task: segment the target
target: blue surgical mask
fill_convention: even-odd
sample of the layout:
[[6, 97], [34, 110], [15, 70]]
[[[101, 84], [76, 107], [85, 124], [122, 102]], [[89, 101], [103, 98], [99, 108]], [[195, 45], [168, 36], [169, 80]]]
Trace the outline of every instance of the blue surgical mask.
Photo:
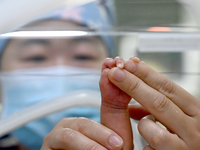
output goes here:
[[[80, 68], [68, 67], [60, 66], [58, 67], [52, 67], [45, 69], [36, 69], [15, 71], [7, 73], [1, 77], [2, 88], [3, 98], [3, 107], [2, 116], [3, 118], [20, 110], [34, 104], [57, 97], [61, 96], [67, 93], [72, 92], [83, 89], [87, 89], [92, 90], [99, 91], [99, 84], [98, 86], [99, 78], [99, 70], [84, 69]], [[89, 107], [77, 107], [68, 109], [45, 117], [27, 124], [24, 126], [12, 132], [11, 134], [19, 139], [20, 142], [26, 146], [35, 149], [40, 149], [44, 138], [54, 127], [61, 119], [68, 117], [85, 117], [89, 118], [93, 120], [100, 121], [100, 113], [99, 109], [87, 106]]]

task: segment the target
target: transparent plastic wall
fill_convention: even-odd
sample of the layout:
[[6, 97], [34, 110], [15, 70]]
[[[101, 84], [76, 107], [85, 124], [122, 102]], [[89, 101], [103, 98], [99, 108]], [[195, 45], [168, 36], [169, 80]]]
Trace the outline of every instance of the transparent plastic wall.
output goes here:
[[[7, 23], [13, 28], [8, 31], [2, 28], [0, 39], [1, 67], [0, 73], [1, 91], [1, 97], [0, 99], [2, 107], [0, 125], [0, 137], [18, 128], [27, 123], [45, 116], [55, 123], [51, 128], [57, 124], [62, 118], [69, 117], [86, 117], [100, 122], [100, 114], [99, 109], [101, 100], [100, 96], [99, 83], [102, 63], [106, 57], [114, 57], [113, 40], [109, 35], [100, 33], [104, 27], [107, 31], [111, 24], [107, 17], [107, 8], [110, 9], [110, 4], [100, 2], [91, 0], [81, 1], [63, 1], [62, 5], [55, 4], [56, 1], [49, 3], [49, 7], [44, 10], [40, 7], [31, 9], [31, 5], [25, 3], [31, 10], [22, 16], [21, 12], [24, 8], [19, 5], [12, 9], [18, 9], [20, 16], [18, 21], [16, 16], [10, 16], [17, 20], [14, 25], [13, 21]], [[45, 4], [39, 2], [39, 6]], [[57, 112], [62, 115], [57, 116]], [[10, 5], [14, 4], [10, 1]], [[27, 20], [28, 13], [30, 14]], [[47, 115], [54, 114], [51, 116]]]
[[165, 75], [188, 91], [195, 96], [199, 98], [200, 96], [199, 92], [200, 80], [200, 51], [200, 47], [199, 40], [200, 42], [199, 21], [199, 15], [200, 13], [198, 9], [199, 3], [198, 1], [170, 0], [166, 1], [167, 0], [126, 0], [124, 1], [116, 0], [117, 14], [118, 18], [116, 28], [125, 35], [119, 37], [119, 43], [118, 47], [119, 55], [126, 59], [133, 55], [137, 56], [149, 66], [153, 68], [157, 71]]
[[[37, 100], [45, 99], [43, 104], [32, 107], [33, 113], [37, 108], [41, 107], [39, 115], [28, 114], [34, 117], [30, 119], [37, 119], [37, 117], [43, 117], [46, 113], [50, 113], [79, 105], [90, 105], [96, 107], [100, 107], [100, 92], [98, 88], [98, 84], [100, 75], [101, 64], [106, 57], [111, 57], [120, 56], [126, 60], [132, 56], [137, 56], [149, 66], [161, 73], [165, 75], [195, 96], [200, 97], [198, 89], [200, 85], [200, 49], [199, 18], [200, 14], [196, 8], [200, 6], [197, 1], [193, 0], [188, 1], [174, 0], [108, 0], [108, 4], [103, 0], [89, 2], [98, 2], [100, 14], [108, 19], [108, 22], [98, 19], [94, 21], [82, 22], [84, 19], [77, 15], [82, 9], [77, 9], [70, 13], [66, 12], [60, 16], [70, 19], [70, 23], [59, 26], [45, 26], [45, 23], [40, 26], [37, 22], [28, 26], [23, 26], [27, 21], [27, 17], [18, 22], [12, 23], [8, 22], [10, 28], [1, 31], [0, 39], [4, 41], [4, 46], [9, 49], [14, 45], [20, 46], [18, 52], [16, 46], [14, 53], [4, 58], [6, 51], [2, 51], [1, 56], [1, 86], [5, 86], [1, 96], [9, 100], [9, 98], [20, 99], [15, 90], [17, 89], [19, 93], [23, 95], [22, 98], [30, 97], [29, 93], [35, 96], [41, 94], [42, 98]], [[58, 60], [54, 59], [58, 56], [66, 45], [66, 49], [61, 56], [65, 58], [66, 64], [55, 68], [52, 64], [58, 63], [63, 64], [62, 58]], [[54, 47], [56, 50], [51, 54], [53, 47], [40, 48], [56, 39]], [[41, 62], [46, 60], [48, 55], [51, 55], [51, 61], [39, 68]], [[68, 3], [65, 1], [62, 5], [66, 7], [74, 8], [73, 2]], [[27, 61], [21, 67], [10, 74], [11, 69]], [[71, 105], [65, 107], [66, 102], [62, 99], [68, 97]], [[25, 69], [34, 61], [38, 62], [27, 71]], [[20, 62], [14, 63], [15, 57], [24, 57]], [[17, 127], [31, 121], [26, 115], [27, 120], [21, 124], [15, 126]], [[100, 51], [105, 48], [109, 51], [104, 51], [100, 59]], [[13, 104], [7, 103], [14, 108], [19, 102]], [[81, 6], [89, 1], [80, 1]], [[73, 43], [69, 46], [69, 39], [73, 39]], [[71, 17], [73, 17], [79, 21], [77, 24]], [[78, 91], [70, 91], [70, 88], [78, 89]], [[89, 26], [97, 23], [101, 24], [92, 27]], [[41, 106], [49, 104], [44, 110]], [[26, 92], [20, 92], [19, 90], [24, 88]], [[72, 56], [80, 62], [73, 61]], [[25, 48], [31, 45], [31, 49], [25, 49]], [[39, 84], [45, 82], [45, 87]], [[79, 100], [76, 104], [73, 98]], [[32, 14], [29, 19], [36, 17]], [[20, 51], [24, 52], [23, 56], [20, 55]], [[54, 97], [49, 97], [49, 92]], [[24, 83], [18, 87], [18, 83]], [[36, 100], [27, 98], [33, 102]], [[62, 40], [66, 41], [59, 45]], [[79, 1], [74, 1], [77, 5]], [[16, 15], [11, 17], [16, 19]], [[58, 15], [54, 17], [58, 20]], [[69, 89], [69, 93], [64, 92]], [[36, 88], [32, 89], [33, 84]], [[93, 102], [91, 98], [96, 99]], [[58, 110], [54, 107], [60, 107]], [[47, 9], [43, 12], [47, 13]], [[21, 114], [25, 114], [22, 110]], [[14, 124], [12, 121], [8, 123]], [[91, 53], [90, 49], [94, 50]], [[28, 50], [32, 51], [30, 54]], [[81, 55], [76, 54], [80, 52]], [[82, 100], [83, 103], [78, 102]]]

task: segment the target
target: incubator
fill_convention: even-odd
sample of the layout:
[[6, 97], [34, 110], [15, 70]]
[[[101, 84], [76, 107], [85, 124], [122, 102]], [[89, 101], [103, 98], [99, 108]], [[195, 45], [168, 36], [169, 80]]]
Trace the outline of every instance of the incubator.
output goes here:
[[[46, 1], [18, 0], [13, 1], [8, 0], [0, 2], [1, 13], [0, 36], [1, 70], [1, 104], [0, 137], [4, 136], [14, 131], [13, 135], [19, 135], [17, 129], [22, 127], [44, 117], [48, 116], [48, 123], [53, 125], [47, 130], [51, 130], [58, 121], [64, 117], [89, 117], [97, 121], [100, 121], [98, 117], [101, 100], [99, 85], [98, 86], [101, 73], [101, 64], [106, 57], [111, 57], [120, 56], [126, 60], [132, 56], [137, 56], [149, 66], [163, 74], [198, 98], [200, 97], [199, 89], [200, 83], [200, 41], [200, 21], [199, 23], [200, 13], [199, 8], [200, 4], [199, 0], [106, 0], [51, 0]], [[142, 147], [146, 144], [137, 131], [137, 122], [131, 121], [136, 138], [136, 149]], [[133, 98], [132, 103], [136, 103]], [[65, 21], [59, 22], [60, 19]], [[57, 118], [55, 114], [59, 114]]]

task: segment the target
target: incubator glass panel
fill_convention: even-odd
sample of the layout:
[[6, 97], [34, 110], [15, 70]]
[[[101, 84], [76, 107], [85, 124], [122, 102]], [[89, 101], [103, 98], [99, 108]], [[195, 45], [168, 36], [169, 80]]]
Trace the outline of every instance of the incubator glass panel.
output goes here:
[[133, 55], [137, 56], [149, 66], [153, 68], [157, 71], [165, 75], [178, 84], [197, 97], [199, 97], [199, 65], [200, 46], [199, 42], [200, 38], [199, 29], [199, 11], [197, 5], [200, 6], [198, 1], [173, 0], [124, 0], [126, 1], [115, 0], [116, 13], [117, 19], [115, 29], [122, 36], [118, 36], [117, 48], [118, 48], [119, 55], [126, 59]]
[[[3, 119], [26, 108], [25, 112], [41, 107], [41, 112], [32, 119], [44, 117], [46, 110], [52, 109], [51, 113], [59, 113], [67, 108], [67, 115], [59, 115], [60, 118], [53, 115], [49, 115], [49, 123], [53, 120], [57, 123], [61, 119], [65, 117], [89, 117], [97, 121], [101, 120], [97, 117], [100, 113], [99, 109], [101, 100], [99, 84], [102, 63], [105, 58], [119, 56], [126, 60], [133, 56], [137, 56], [149, 66], [168, 77], [196, 97], [200, 99], [200, 94], [198, 90], [200, 86], [200, 34], [199, 21], [200, 13], [199, 9], [200, 3], [196, 0], [101, 0], [79, 0], [75, 1], [62, 1], [62, 7], [58, 6], [53, 7], [54, 2], [49, 10], [41, 11], [41, 13], [35, 12], [32, 9], [40, 10], [40, 7], [30, 9], [30, 17], [21, 16], [11, 16], [17, 21], [11, 23], [7, 22], [10, 26], [0, 25], [0, 87], [1, 95], [0, 99], [1, 103], [1, 118]], [[42, 111], [42, 106], [47, 105], [50, 106]], [[46, 126], [47, 130], [51, 130], [54, 126]], [[13, 129], [8, 129], [6, 133], [0, 133], [0, 137]], [[16, 6], [16, 10], [23, 11], [21, 7]], [[70, 106], [64, 106], [69, 99]], [[78, 106], [83, 111], [76, 111]], [[55, 110], [53, 106], [61, 108]], [[95, 101], [90, 100], [90, 96]], [[75, 97], [79, 101], [73, 100]], [[26, 119], [28, 122], [33, 120]], [[21, 113], [26, 114], [23, 110]], [[17, 130], [14, 134], [18, 134]]]
[[[42, 100], [46, 100], [78, 90], [90, 90], [99, 91], [98, 83], [100, 76], [101, 64], [106, 57], [122, 56], [125, 60], [133, 56], [137, 56], [148, 65], [157, 71], [165, 75], [184, 88], [193, 94], [198, 97], [199, 77], [199, 55], [200, 46], [199, 23], [198, 19], [199, 13], [195, 4], [199, 4], [195, 1], [191, 2], [178, 0], [118, 0], [108, 1], [100, 0], [98, 1], [77, 1], [71, 2], [63, 1], [62, 7], [56, 5], [54, 9], [44, 11], [40, 10], [40, 14], [31, 15], [20, 22], [16, 22], [9, 31], [5, 30], [2, 25], [1, 38], [1, 93], [1, 101], [4, 106], [9, 104], [6, 99], [12, 99], [15, 103], [11, 102], [14, 108], [8, 114], [15, 112], [15, 107], [20, 101], [29, 99], [30, 103], [20, 107], [26, 107]], [[33, 97], [42, 97], [37, 100]]]

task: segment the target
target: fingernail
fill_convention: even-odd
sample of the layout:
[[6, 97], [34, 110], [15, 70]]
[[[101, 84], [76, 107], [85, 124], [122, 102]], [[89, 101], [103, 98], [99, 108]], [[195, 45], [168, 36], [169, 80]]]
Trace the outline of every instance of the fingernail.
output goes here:
[[112, 68], [111, 71], [111, 77], [115, 80], [119, 82], [123, 80], [125, 78], [125, 74], [123, 70], [116, 67], [114, 68]]
[[137, 66], [135, 62], [131, 60], [127, 60], [129, 61], [126, 61], [125, 65], [125, 69], [126, 69], [131, 72], [132, 72], [132, 73], [136, 70]]
[[149, 119], [155, 121], [156, 121], [155, 117], [152, 115], [148, 115], [142, 118], [143, 119]]
[[121, 61], [117, 63], [117, 67], [120, 69], [123, 69], [124, 65], [124, 63], [125, 62]]
[[109, 141], [108, 139], [109, 144], [113, 147], [117, 147], [121, 146], [123, 142], [122, 139], [117, 136], [110, 136]]
[[133, 55], [130, 59], [135, 62], [138, 63], [140, 62], [140, 59], [138, 57], [134, 56]]
[[145, 65], [145, 62], [143, 61], [139, 62]]

